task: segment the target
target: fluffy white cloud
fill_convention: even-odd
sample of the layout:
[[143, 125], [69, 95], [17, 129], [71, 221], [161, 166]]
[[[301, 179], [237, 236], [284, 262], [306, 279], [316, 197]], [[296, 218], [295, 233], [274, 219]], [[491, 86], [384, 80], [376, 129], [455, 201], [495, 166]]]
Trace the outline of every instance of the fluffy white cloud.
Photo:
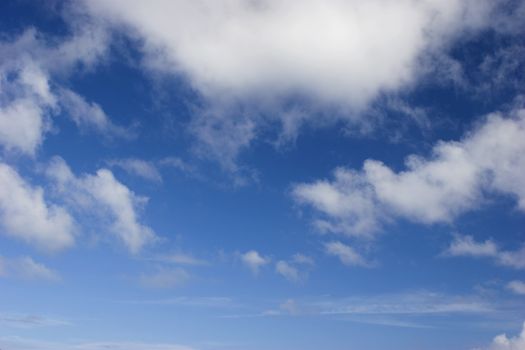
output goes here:
[[66, 209], [46, 202], [43, 189], [39, 187], [33, 187], [20, 177], [16, 170], [4, 163], [0, 163], [0, 224], [2, 228], [1, 232], [8, 236], [22, 240], [39, 248], [50, 251], [57, 251], [69, 247], [74, 244], [74, 221]]
[[495, 337], [491, 345], [486, 350], [525, 350], [525, 322], [523, 328], [521, 332], [518, 336], [509, 338], [506, 334], [502, 334]]
[[[186, 0], [124, 1], [84, 0], [85, 8], [94, 18], [106, 20], [110, 25], [141, 39], [146, 65], [154, 70], [173, 73], [184, 77], [204, 98], [206, 107], [192, 120], [191, 129], [198, 139], [201, 154], [219, 159], [224, 168], [231, 171], [239, 171], [235, 163], [240, 150], [248, 146], [267, 124], [280, 124], [283, 138], [293, 138], [303, 123], [333, 122], [337, 118], [354, 123], [361, 119], [359, 114], [380, 94], [396, 91], [415, 81], [434, 56], [443, 56], [450, 43], [467, 32], [493, 25], [499, 27], [495, 9], [501, 1], [423, 0], [376, 0], [368, 1], [329, 0], [287, 1], [277, 0], [247, 1], [242, 0], [198, 1]], [[307, 111], [282, 107], [297, 97], [308, 104]], [[333, 113], [311, 113], [317, 106], [334, 107]]]
[[258, 273], [261, 267], [270, 263], [270, 259], [261, 255], [256, 251], [254, 250], [250, 250], [240, 256], [242, 262], [249, 268], [250, 268], [253, 273], [256, 274]]
[[108, 162], [110, 166], [115, 166], [119, 167], [132, 174], [143, 178], [150, 181], [157, 182], [162, 182], [162, 177], [159, 171], [156, 166], [152, 163], [144, 160], [133, 158], [129, 158], [123, 159], [112, 160]]
[[147, 244], [156, 240], [156, 236], [152, 229], [140, 223], [138, 217], [138, 210], [148, 199], [138, 196], [114, 177], [111, 171], [104, 169], [100, 169], [93, 175], [87, 174], [77, 177], [62, 158], [55, 157], [47, 169], [47, 175], [55, 182], [56, 188], [62, 198], [71, 206], [83, 212], [94, 213], [100, 217], [100, 221], [109, 223], [109, 230], [121, 240], [132, 253], [137, 253]]
[[521, 281], [513, 280], [515, 281], [512, 281], [507, 284], [507, 288], [516, 294], [525, 295], [525, 282]]
[[118, 25], [124, 25], [145, 40], [144, 51], [155, 56], [155, 62], [149, 62], [157, 68], [186, 75], [194, 86], [205, 95], [217, 98], [238, 97], [249, 98], [262, 93], [279, 95], [300, 92], [328, 101], [332, 101], [359, 108], [383, 90], [395, 89], [412, 79], [417, 68], [417, 59], [425, 50], [434, 48], [463, 30], [484, 26], [494, 2], [486, 1], [433, 0], [403, 1], [375, 0], [371, 1], [311, 0], [301, 2], [268, 0], [252, 2], [237, 0], [213, 1], [136, 1], [131, 4], [126, 0], [106, 1], [85, 1], [86, 6], [92, 13]]
[[506, 251], [499, 248], [493, 241], [489, 240], [482, 242], [475, 241], [472, 236], [465, 236], [457, 235], [445, 252], [445, 255], [452, 256], [484, 257], [494, 259], [496, 263], [505, 266], [507, 266], [519, 269], [525, 269], [525, 246], [516, 251]]
[[342, 243], [338, 241], [332, 241], [324, 244], [325, 249], [326, 253], [330, 255], [335, 256], [345, 265], [350, 266], [369, 266], [370, 264], [358, 253], [351, 247]]
[[36, 65], [32, 61], [22, 60], [15, 65], [9, 66], [0, 63], [0, 143], [7, 151], [17, 151], [27, 154], [33, 155], [38, 147], [42, 142], [44, 134], [50, 127], [49, 114], [56, 105], [56, 100], [50, 89], [47, 75]]
[[381, 162], [374, 160], [366, 160], [362, 170], [342, 168], [336, 170], [332, 181], [324, 180], [295, 186], [292, 193], [297, 202], [310, 205], [323, 215], [316, 223], [320, 230], [345, 233], [349, 235], [368, 235], [381, 228], [382, 224], [392, 218], [399, 217], [426, 224], [449, 222], [462, 213], [479, 208], [486, 196], [502, 194], [515, 199], [520, 210], [525, 211], [525, 161], [525, 109], [519, 109], [511, 112], [508, 117], [495, 113], [487, 117], [485, 122], [468, 134], [460, 141], [439, 142], [433, 149], [431, 157], [425, 158], [415, 155], [407, 157], [405, 171], [396, 172]]
[[0, 265], [3, 266], [3, 273], [0, 272], [0, 276], [4, 276], [28, 280], [36, 280], [57, 281], [61, 279], [58, 273], [41, 263], [35, 262], [31, 257], [27, 257], [11, 258], [4, 258], [0, 257]]

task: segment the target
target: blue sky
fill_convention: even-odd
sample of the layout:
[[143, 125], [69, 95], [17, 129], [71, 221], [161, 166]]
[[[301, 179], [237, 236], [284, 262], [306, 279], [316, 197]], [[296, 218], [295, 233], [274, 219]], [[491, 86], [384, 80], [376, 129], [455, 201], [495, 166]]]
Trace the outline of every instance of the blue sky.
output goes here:
[[485, 0], [259, 1], [127, 1], [123, 0], [41, 1], [13, 0], [0, 3], [0, 349], [5, 350], [207, 350], [220, 349], [275, 350], [313, 349], [406, 350], [525, 350], [525, 290], [525, 2], [518, 0]]

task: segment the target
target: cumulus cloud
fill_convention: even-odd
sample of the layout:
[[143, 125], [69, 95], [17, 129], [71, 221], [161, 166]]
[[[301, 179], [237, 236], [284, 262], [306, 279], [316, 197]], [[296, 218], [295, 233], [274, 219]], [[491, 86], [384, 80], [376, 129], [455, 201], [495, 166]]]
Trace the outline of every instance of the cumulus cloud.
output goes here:
[[351, 266], [369, 266], [370, 264], [357, 252], [351, 247], [341, 242], [337, 241], [333, 241], [324, 244], [325, 252], [330, 255], [337, 257], [344, 265]]
[[[250, 145], [259, 134], [259, 130], [269, 124], [279, 124], [284, 138], [294, 138], [303, 123], [333, 122], [339, 118], [352, 124], [361, 120], [360, 113], [379, 95], [396, 91], [416, 81], [433, 56], [442, 57], [451, 43], [465, 34], [492, 26], [499, 28], [498, 6], [502, 1], [377, 0], [369, 1], [322, 0], [294, 1], [265, 0], [258, 1], [227, 0], [210, 2], [185, 0], [177, 1], [110, 1], [84, 1], [85, 8], [94, 18], [103, 19], [112, 26], [141, 40], [146, 66], [156, 71], [172, 73], [186, 78], [192, 88], [204, 97], [204, 107], [192, 121], [190, 129], [197, 138], [201, 154], [219, 159], [226, 170], [237, 171], [235, 161], [240, 151]], [[291, 100], [307, 101], [308, 108], [288, 108]], [[311, 113], [317, 106], [334, 107], [334, 113]]]
[[492, 343], [486, 350], [525, 350], [525, 322], [523, 328], [521, 332], [518, 336], [512, 337], [509, 338], [506, 334], [502, 334], [495, 337]]
[[489, 115], [482, 124], [470, 132], [460, 141], [439, 142], [434, 146], [431, 156], [425, 158], [414, 154], [406, 158], [406, 170], [397, 172], [378, 160], [366, 160], [362, 170], [339, 168], [334, 171], [334, 180], [323, 180], [295, 185], [292, 194], [297, 202], [311, 206], [321, 214], [315, 224], [322, 231], [339, 232], [351, 235], [367, 236], [381, 229], [383, 224], [393, 218], [402, 218], [425, 224], [442, 223], [451, 223], [459, 214], [479, 208], [487, 196], [505, 195], [515, 200], [519, 210], [525, 211], [525, 179], [521, 174], [525, 173], [525, 109], [512, 110], [506, 118], [500, 112]]
[[129, 173], [143, 178], [150, 181], [160, 183], [158, 182], [162, 182], [162, 177], [159, 171], [155, 165], [151, 162], [146, 161], [141, 159], [133, 158], [128, 158], [126, 159], [117, 159], [109, 161], [109, 165], [119, 167]]
[[26, 257], [12, 258], [6, 258], [0, 257], [0, 266], [2, 266], [2, 272], [0, 272], [0, 276], [16, 278], [26, 280], [34, 280], [57, 281], [61, 279], [58, 273], [41, 263], [36, 262], [30, 257], [24, 256]]
[[48, 203], [44, 196], [44, 190], [40, 187], [32, 186], [21, 177], [16, 170], [4, 163], [0, 163], [0, 224], [2, 228], [1, 232], [5, 235], [24, 241], [41, 249], [49, 251], [58, 251], [73, 246], [75, 239], [74, 233], [75, 227], [73, 218], [64, 207]]
[[[54, 157], [46, 171], [47, 175], [53, 180], [57, 191], [62, 199], [72, 207], [84, 213], [95, 214], [106, 228], [122, 241], [132, 253], [137, 253], [147, 244], [156, 240], [156, 236], [151, 228], [140, 223], [138, 211], [148, 198], [138, 196], [115, 178], [112, 172], [107, 169], [100, 169], [94, 174], [84, 174], [77, 177], [62, 158]], [[107, 227], [103, 224], [107, 222]]]
[[504, 266], [512, 267], [518, 269], [525, 269], [525, 246], [516, 251], [510, 251], [502, 250], [496, 243], [491, 240], [487, 240], [483, 242], [475, 241], [473, 237], [468, 235], [464, 236], [456, 235], [455, 239], [451, 242], [444, 255], [451, 256], [483, 257], [492, 259], [497, 263]]
[[261, 267], [270, 263], [270, 258], [265, 257], [261, 255], [256, 251], [254, 250], [250, 250], [240, 256], [242, 263], [246, 265], [254, 274], [258, 274], [259, 271]]

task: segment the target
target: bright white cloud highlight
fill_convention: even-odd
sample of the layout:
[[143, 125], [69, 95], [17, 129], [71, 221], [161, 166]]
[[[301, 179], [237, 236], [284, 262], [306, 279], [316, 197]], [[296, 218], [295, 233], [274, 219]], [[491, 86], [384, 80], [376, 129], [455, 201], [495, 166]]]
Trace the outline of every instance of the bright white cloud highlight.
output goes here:
[[365, 236], [379, 230], [384, 222], [396, 217], [426, 224], [441, 223], [448, 223], [462, 213], [480, 208], [486, 196], [505, 195], [516, 200], [518, 209], [525, 211], [525, 160], [525, 109], [519, 109], [511, 112], [507, 118], [497, 112], [488, 116], [483, 124], [476, 128], [459, 141], [440, 142], [434, 146], [431, 156], [424, 158], [415, 154], [406, 158], [406, 170], [397, 173], [380, 161], [366, 160], [362, 170], [339, 168], [334, 171], [334, 180], [321, 180], [310, 183], [298, 184], [293, 188], [292, 195], [298, 203], [309, 205], [321, 213], [320, 217], [315, 223], [319, 230]]
[[109, 222], [109, 231], [119, 238], [132, 253], [137, 253], [147, 244], [156, 240], [156, 236], [152, 229], [140, 223], [138, 211], [146, 203], [148, 198], [138, 196], [113, 176], [112, 172], [106, 169], [100, 169], [94, 174], [85, 174], [78, 177], [74, 174], [62, 158], [54, 157], [47, 170], [47, 175], [55, 182], [56, 188], [62, 198], [71, 206], [85, 213], [96, 214], [102, 223]]
[[[340, 117], [349, 123], [360, 120], [359, 112], [380, 94], [396, 91], [414, 82], [428, 64], [429, 57], [443, 55], [449, 44], [466, 32], [473, 31], [492, 25], [490, 17], [497, 17], [493, 10], [497, 2], [486, 0], [477, 1], [449, 0], [370, 0], [310, 0], [306, 1], [274, 0], [251, 1], [237, 0], [202, 1], [184, 0], [126, 1], [84, 0], [85, 8], [96, 19], [102, 18], [114, 27], [141, 39], [146, 65], [149, 69], [181, 75], [204, 97], [206, 106], [191, 124], [191, 130], [197, 137], [201, 154], [218, 159], [228, 171], [239, 171], [235, 163], [240, 150], [249, 146], [264, 126], [276, 122], [281, 125], [282, 138], [294, 138], [303, 123], [317, 124], [319, 118], [331, 122]], [[308, 113], [285, 109], [286, 101], [297, 97], [308, 102], [308, 110], [314, 110], [316, 105], [335, 107], [338, 113]]]
[[254, 274], [258, 274], [259, 271], [261, 267], [270, 263], [270, 259], [261, 255], [256, 251], [254, 250], [250, 250], [240, 256], [242, 263], [246, 265]]
[[494, 243], [493, 241], [489, 240], [482, 242], [475, 241], [473, 237], [467, 235], [465, 236], [457, 235], [445, 252], [445, 255], [452, 256], [483, 257], [492, 259], [498, 264], [519, 269], [525, 269], [525, 246], [516, 251], [509, 251], [503, 250]]
[[0, 162], [0, 220], [1, 232], [5, 235], [24, 241], [41, 249], [49, 251], [58, 251], [72, 246], [75, 240], [74, 233], [74, 220], [65, 208], [46, 202], [43, 189], [39, 187], [35, 187], [26, 182], [15, 170], [6, 164]]

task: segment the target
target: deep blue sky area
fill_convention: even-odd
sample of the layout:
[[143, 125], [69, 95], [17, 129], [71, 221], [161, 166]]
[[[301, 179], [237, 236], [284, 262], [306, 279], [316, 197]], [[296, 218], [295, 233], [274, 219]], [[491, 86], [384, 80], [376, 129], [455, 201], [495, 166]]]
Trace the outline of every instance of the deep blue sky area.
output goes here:
[[9, 0], [0, 2], [0, 349], [5, 350], [238, 350], [446, 350], [525, 350], [525, 141], [525, 2], [520, 0], [440, 1], [436, 0], [308, 1], [243, 1]]

